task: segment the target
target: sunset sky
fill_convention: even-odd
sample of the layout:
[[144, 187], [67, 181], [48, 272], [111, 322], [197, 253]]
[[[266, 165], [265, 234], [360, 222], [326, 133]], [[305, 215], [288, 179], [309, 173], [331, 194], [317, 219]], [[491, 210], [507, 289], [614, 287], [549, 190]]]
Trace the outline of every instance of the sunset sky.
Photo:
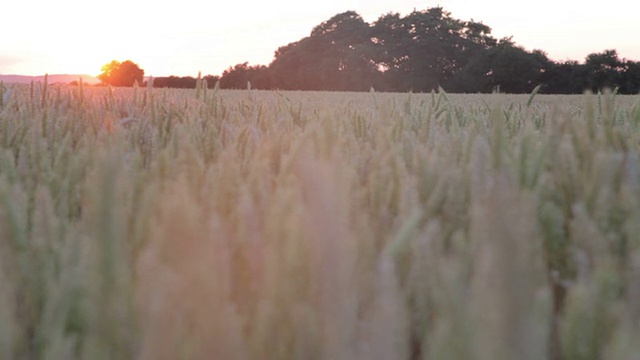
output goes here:
[[314, 26], [340, 12], [355, 10], [369, 22], [373, 22], [383, 13], [398, 12], [404, 15], [415, 9], [420, 10], [440, 5], [457, 19], [481, 21], [491, 27], [496, 38], [512, 36], [515, 42], [529, 50], [542, 49], [554, 60], [582, 60], [590, 53], [617, 48], [620, 57], [640, 61], [640, 1], [626, 0], [613, 2], [546, 0], [528, 1], [486, 0], [482, 1], [466, 0], [415, 1], [407, 0], [330, 0], [311, 2], [284, 0], [261, 1], [253, 0], [221, 2], [194, 0], [151, 2], [132, 0], [93, 1], [89, 0], [11, 0], [1, 6], [0, 74], [42, 75], [67, 73], [97, 75], [102, 65], [112, 60], [132, 60], [145, 70], [145, 75], [162, 76], [194, 76], [198, 73], [218, 75], [229, 66], [247, 61], [251, 64], [269, 64], [276, 48], [307, 36]]

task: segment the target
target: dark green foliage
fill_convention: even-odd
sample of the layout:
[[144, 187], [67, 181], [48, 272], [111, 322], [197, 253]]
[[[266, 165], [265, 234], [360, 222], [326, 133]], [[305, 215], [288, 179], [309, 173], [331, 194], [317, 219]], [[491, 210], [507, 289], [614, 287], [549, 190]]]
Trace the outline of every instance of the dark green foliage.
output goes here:
[[481, 52], [471, 59], [467, 65], [455, 74], [449, 86], [457, 91], [471, 93], [477, 92], [486, 93], [496, 91], [508, 93], [531, 93], [535, 87], [541, 83], [541, 78], [549, 62], [545, 54], [539, 51], [529, 52], [517, 46], [508, 39], [504, 39], [496, 46]]
[[247, 61], [244, 63], [236, 65], [224, 71], [220, 80], [220, 84], [221, 88], [232, 89], [246, 89], [249, 83], [252, 88], [259, 89], [266, 89], [271, 87], [272, 82], [267, 67], [263, 65], [249, 66]]
[[[537, 86], [541, 94], [581, 94], [588, 90], [594, 93], [617, 89], [619, 94], [638, 94], [640, 90], [640, 62], [619, 58], [616, 49], [588, 55], [583, 64], [576, 61], [552, 61], [543, 50], [529, 51], [514, 43], [510, 37], [499, 40], [491, 36], [491, 27], [480, 22], [456, 19], [440, 6], [423, 10], [416, 10], [404, 16], [398, 13], [383, 14], [375, 22], [367, 23], [356, 11], [347, 11], [334, 16], [314, 27], [308, 36], [278, 48], [275, 52], [273, 61], [268, 65], [250, 65], [246, 62], [230, 67], [219, 77], [208, 75], [207, 83], [210, 88], [220, 79], [220, 88], [243, 89], [248, 88], [260, 89], [344, 91], [362, 91], [427, 92], [441, 88], [450, 93], [531, 93]], [[136, 65], [128, 61], [121, 64], [115, 61], [105, 66], [99, 78], [104, 82], [116, 86], [131, 86], [136, 81], [142, 83], [142, 70], [138, 73], [134, 72]], [[155, 79], [154, 87], [194, 88], [197, 82], [193, 77], [171, 77]]]
[[273, 87], [284, 89], [326, 90], [357, 90], [364, 91], [376, 85], [376, 81], [380, 74], [372, 60], [373, 54], [376, 49], [372, 40], [372, 28], [353, 10], [337, 15], [315, 27], [309, 36], [298, 41], [279, 48], [275, 54], [275, 58], [269, 68], [273, 75]]
[[491, 36], [491, 28], [480, 22], [459, 20], [439, 6], [425, 10], [415, 10], [405, 16], [395, 13], [384, 14], [370, 25], [355, 11], [340, 13], [314, 27], [309, 36], [281, 47], [275, 52], [273, 62], [268, 66], [250, 66], [246, 63], [232, 66], [222, 74], [221, 88], [246, 88], [249, 82], [253, 88], [266, 89], [355, 91], [366, 91], [373, 88], [379, 91], [398, 91], [429, 92], [440, 87], [449, 92], [478, 93], [502, 92], [509, 93], [531, 93], [538, 85], [540, 93], [577, 94], [589, 90], [593, 92], [617, 88], [621, 94], [637, 94], [640, 90], [640, 63], [619, 58], [615, 49], [589, 55], [583, 65], [575, 61], [554, 62], [541, 50], [528, 51], [514, 43], [510, 37], [498, 40]]

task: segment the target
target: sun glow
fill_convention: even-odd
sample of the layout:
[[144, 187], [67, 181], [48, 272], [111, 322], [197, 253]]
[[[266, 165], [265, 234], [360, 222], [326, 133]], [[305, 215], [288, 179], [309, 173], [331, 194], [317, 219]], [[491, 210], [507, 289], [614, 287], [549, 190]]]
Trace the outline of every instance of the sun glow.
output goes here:
[[[640, 25], [634, 18], [640, 4], [625, 4], [625, 11], [613, 7], [604, 9], [589, 2], [583, 2], [543, 0], [525, 5], [499, 0], [488, 0], [481, 3], [464, 0], [419, 1], [413, 0], [374, 0], [365, 4], [358, 0], [329, 0], [325, 2], [301, 5], [290, 0], [277, 0], [267, 3], [252, 0], [211, 5], [201, 0], [182, 0], [179, 6], [158, 3], [151, 8], [144, 3], [121, 0], [111, 0], [109, 5], [96, 9], [94, 5], [78, 0], [61, 0], [54, 2], [39, 0], [21, 0], [3, 4], [3, 22], [3, 29], [10, 29], [0, 39], [0, 74], [41, 75], [45, 73], [81, 73], [97, 75], [103, 64], [114, 59], [131, 59], [142, 67], [147, 75], [162, 76], [174, 75], [219, 74], [230, 66], [247, 61], [253, 64], [269, 64], [277, 48], [308, 36], [312, 28], [337, 13], [353, 9], [371, 23], [384, 13], [393, 12], [406, 13], [440, 5], [455, 18], [480, 21], [492, 27], [495, 37], [513, 36], [515, 43], [529, 49], [543, 49], [554, 60], [572, 59], [581, 61], [590, 53], [616, 48], [621, 57], [640, 61], [640, 51], [634, 37], [640, 30]], [[128, 16], [123, 19], [123, 8]]]

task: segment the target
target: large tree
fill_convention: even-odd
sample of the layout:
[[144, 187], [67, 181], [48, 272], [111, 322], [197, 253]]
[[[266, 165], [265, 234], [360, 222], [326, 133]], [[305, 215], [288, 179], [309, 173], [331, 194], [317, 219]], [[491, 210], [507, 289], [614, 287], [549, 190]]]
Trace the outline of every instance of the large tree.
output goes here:
[[414, 11], [403, 18], [398, 14], [386, 14], [379, 18], [373, 26], [373, 42], [377, 45], [374, 60], [378, 68], [384, 72], [385, 83], [391, 90], [404, 91], [408, 90], [419, 91], [429, 91], [445, 84], [459, 70], [466, 65], [468, 60], [478, 53], [495, 46], [496, 40], [490, 36], [491, 29], [484, 24], [472, 21], [463, 21], [454, 18], [439, 6], [422, 11]]
[[98, 77], [104, 84], [108, 84], [114, 86], [132, 86], [136, 83], [141, 84], [143, 83], [144, 71], [135, 63], [129, 60], [122, 62], [114, 60], [109, 63], [104, 65], [101, 69], [102, 73]]
[[279, 48], [271, 65], [277, 87], [288, 89], [329, 90], [368, 90], [371, 86], [380, 90], [405, 91], [429, 91], [445, 83], [476, 53], [495, 46], [496, 40], [490, 36], [491, 29], [482, 23], [457, 20], [441, 8], [437, 7], [422, 11], [415, 11], [403, 17], [398, 14], [382, 15], [372, 26], [353, 10], [336, 15], [315, 27], [309, 36], [283, 47]]
[[366, 22], [355, 11], [348, 11], [334, 16], [315, 27], [309, 36], [298, 41], [279, 48], [276, 52], [274, 61], [270, 65], [276, 86], [285, 89], [333, 90], [366, 90], [375, 85], [376, 78], [379, 74], [372, 59], [373, 46], [370, 25]]

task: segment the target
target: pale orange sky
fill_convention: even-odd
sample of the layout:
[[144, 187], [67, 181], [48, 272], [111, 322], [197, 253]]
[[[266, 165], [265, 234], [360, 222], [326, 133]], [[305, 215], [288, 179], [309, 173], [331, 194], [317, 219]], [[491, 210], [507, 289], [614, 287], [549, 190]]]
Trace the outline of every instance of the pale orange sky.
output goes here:
[[475, 1], [467, 0], [414, 1], [408, 0], [329, 0], [309, 3], [287, 0], [258, 1], [254, 0], [234, 1], [221, 4], [200, 0], [182, 0], [178, 2], [153, 2], [130, 0], [95, 1], [89, 0], [12, 0], [2, 5], [0, 47], [0, 74], [42, 75], [67, 73], [97, 75], [102, 65], [112, 60], [133, 60], [145, 70], [145, 74], [154, 76], [211, 74], [218, 75], [229, 66], [248, 61], [252, 64], [269, 64], [277, 47], [306, 37], [314, 26], [340, 12], [354, 9], [370, 23], [386, 12], [399, 12], [404, 15], [415, 9], [419, 10], [440, 5], [455, 18], [480, 21], [492, 27], [494, 37], [512, 36], [515, 42], [529, 50], [542, 49], [554, 60], [583, 60], [590, 53], [616, 48], [621, 57], [640, 61], [640, 22], [637, 18], [640, 11], [640, 2], [628, 0], [614, 2], [614, 7], [603, 1], [541, 0], [526, 2], [498, 0]]

